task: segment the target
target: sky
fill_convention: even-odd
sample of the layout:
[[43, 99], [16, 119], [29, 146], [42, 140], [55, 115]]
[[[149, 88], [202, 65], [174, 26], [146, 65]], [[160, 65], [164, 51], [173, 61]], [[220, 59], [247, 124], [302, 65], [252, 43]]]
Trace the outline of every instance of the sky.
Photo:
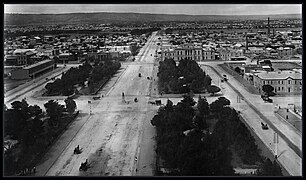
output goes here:
[[4, 13], [10, 13], [33, 14], [49, 14], [72, 13], [77, 13], [81, 12], [85, 13], [96, 12], [129, 12], [142, 13], [165, 14], [176, 14], [199, 15], [255, 15], [290, 14], [302, 14], [302, 4], [4, 4]]

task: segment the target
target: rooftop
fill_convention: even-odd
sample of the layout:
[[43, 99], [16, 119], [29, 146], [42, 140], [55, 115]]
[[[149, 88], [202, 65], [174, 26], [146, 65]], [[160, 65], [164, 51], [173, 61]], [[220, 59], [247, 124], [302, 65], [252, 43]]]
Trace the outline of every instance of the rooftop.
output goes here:
[[23, 69], [30, 69], [39, 65], [47, 63], [47, 62], [51, 62], [53, 60], [51, 60], [47, 59], [49, 60], [44, 60], [34, 64], [30, 65], [31, 66], [27, 66]]
[[302, 79], [302, 74], [298, 72], [290, 71], [279, 71], [275, 72], [261, 72], [254, 75], [258, 77], [261, 79], [282, 79], [282, 80], [290, 78], [299, 80]]

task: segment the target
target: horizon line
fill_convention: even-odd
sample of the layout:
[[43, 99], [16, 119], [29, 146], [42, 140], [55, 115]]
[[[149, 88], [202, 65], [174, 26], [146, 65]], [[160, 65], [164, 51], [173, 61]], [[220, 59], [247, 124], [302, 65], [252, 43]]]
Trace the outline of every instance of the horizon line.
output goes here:
[[302, 13], [292, 13], [284, 14], [286, 13], [274, 14], [240, 14], [234, 15], [236, 14], [201, 14], [197, 15], [191, 14], [178, 14], [174, 13], [172, 14], [156, 13], [152, 13], [134, 12], [69, 12], [65, 13], [3, 13], [5, 14], [9, 14], [13, 15], [17, 14], [28, 15], [52, 15], [69, 14], [86, 14], [103, 13], [113, 13], [122, 14], [127, 13], [142, 14], [159, 15], [178, 15], [195, 16], [265, 16], [282, 15], [302, 15]]

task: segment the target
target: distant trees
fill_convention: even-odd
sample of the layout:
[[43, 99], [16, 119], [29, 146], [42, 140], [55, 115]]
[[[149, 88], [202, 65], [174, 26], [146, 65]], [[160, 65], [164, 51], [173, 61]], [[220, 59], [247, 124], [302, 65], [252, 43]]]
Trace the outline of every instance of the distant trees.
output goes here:
[[173, 30], [174, 29], [168, 28], [166, 29], [165, 30], [165, 34], [172, 34]]
[[211, 83], [211, 78], [207, 75], [205, 73], [199, 66], [197, 62], [185, 59], [182, 60], [181, 59], [177, 67], [176, 62], [172, 59], [167, 59], [167, 57], [164, 61], [160, 61], [158, 74], [157, 75], [159, 78], [159, 86], [160, 90], [166, 93], [187, 93], [191, 91], [197, 93], [204, 91]]
[[88, 86], [90, 86], [89, 89], [93, 91], [94, 87], [100, 84], [100, 81], [107, 80], [114, 75], [121, 66], [120, 62], [116, 61], [96, 62], [95, 66], [94, 67], [90, 65], [88, 61], [85, 61], [84, 63], [77, 68], [72, 67], [65, 73], [63, 73], [61, 79], [57, 79], [53, 82], [49, 83], [45, 86], [48, 95], [61, 95], [68, 96], [74, 93], [75, 91], [75, 85], [84, 86], [85, 86], [85, 83], [88, 79]]
[[73, 94], [74, 92], [74, 85], [78, 84], [82, 86], [84, 86], [84, 82], [86, 81], [89, 76], [90, 71], [91, 73], [92, 67], [87, 61], [82, 65], [81, 65], [77, 68], [72, 67], [65, 73], [63, 73], [61, 79], [57, 79], [53, 82], [49, 83], [47, 83], [45, 87], [47, 90], [47, 94], [52, 95], [63, 95], [67, 96]]
[[119, 70], [121, 66], [121, 63], [117, 61], [113, 62], [114, 61], [109, 61], [102, 63], [102, 62], [97, 64], [92, 70], [89, 77], [88, 84], [89, 87], [91, 92], [94, 90], [94, 86], [98, 85], [100, 81], [107, 80], [113, 76]]
[[155, 31], [161, 30], [162, 29], [156, 27], [154, 28], [149, 28], [141, 29], [137, 29], [137, 28], [132, 30], [130, 33], [133, 35], [139, 35], [146, 34], [150, 34]]

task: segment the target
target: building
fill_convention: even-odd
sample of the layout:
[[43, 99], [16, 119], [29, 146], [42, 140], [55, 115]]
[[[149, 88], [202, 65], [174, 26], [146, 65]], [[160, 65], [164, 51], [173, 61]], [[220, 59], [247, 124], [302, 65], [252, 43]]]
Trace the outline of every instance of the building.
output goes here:
[[230, 60], [231, 55], [230, 51], [226, 48], [221, 48], [219, 51], [219, 57], [221, 60], [225, 60], [226, 61]]
[[203, 57], [202, 56], [202, 47], [191, 45], [193, 44], [187, 44], [185, 45], [184, 45], [174, 49], [174, 59], [175, 61], [179, 61], [186, 58], [186, 59], [191, 60], [201, 61]]
[[215, 60], [215, 51], [213, 49], [209, 48], [203, 48], [203, 52], [202, 53], [203, 57], [202, 60]]
[[18, 66], [23, 65], [27, 65], [31, 57], [35, 55], [34, 49], [15, 49], [11, 55], [6, 55], [5, 58], [5, 64], [8, 65], [14, 65]]
[[255, 88], [259, 90], [259, 92], [262, 92], [262, 86], [265, 85], [270, 85], [274, 88], [274, 92], [278, 94], [301, 94], [302, 92], [302, 73], [301, 73], [297, 71], [279, 71], [277, 72], [265, 72], [253, 73], [253, 80]]
[[59, 62], [64, 64], [70, 62], [68, 61], [73, 61], [74, 60], [73, 57], [72, 53], [63, 53], [59, 54]]
[[277, 52], [279, 57], [290, 56], [292, 56], [292, 49], [289, 47], [284, 47], [286, 48], [280, 47], [278, 49], [277, 47]]
[[37, 74], [42, 72], [48, 69], [54, 68], [54, 61], [52, 60], [46, 60], [39, 62], [35, 64], [28, 66], [26, 66], [20, 69], [18, 69], [11, 71], [11, 79], [15, 79], [15, 80], [19, 79], [24, 79], [35, 78]]

